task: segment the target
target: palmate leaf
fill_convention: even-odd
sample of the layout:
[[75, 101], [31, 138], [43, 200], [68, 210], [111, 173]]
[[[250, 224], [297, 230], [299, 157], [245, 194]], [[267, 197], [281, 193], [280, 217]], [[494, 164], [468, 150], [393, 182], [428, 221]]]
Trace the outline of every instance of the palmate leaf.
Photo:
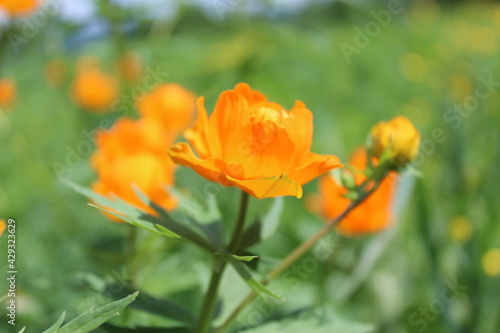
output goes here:
[[[195, 317], [189, 310], [178, 304], [166, 299], [156, 297], [149, 295], [142, 291], [136, 299], [129, 307], [132, 308], [178, 321], [189, 326], [195, 322]], [[133, 289], [127, 286], [120, 286], [118, 289], [115, 284], [106, 286], [113, 298], [120, 298], [130, 293]], [[120, 290], [120, 292], [113, 292], [116, 290]]]
[[[217, 247], [210, 240], [185, 225], [175, 220], [163, 209], [151, 201], [143, 194], [136, 189], [137, 194], [141, 199], [158, 213], [158, 217], [147, 214], [136, 207], [125, 202], [117, 197], [113, 200], [96, 193], [89, 189], [80, 186], [69, 181], [65, 180], [64, 182], [73, 189], [96, 203], [96, 205], [92, 204], [92, 206], [107, 212], [117, 217], [125, 222], [133, 225], [164, 236], [172, 238], [182, 238], [188, 240], [205, 249], [211, 252], [217, 252]], [[121, 212], [118, 214], [114, 211]]]
[[[136, 292], [120, 300], [111, 303], [94, 310], [93, 308], [82, 314], [61, 327], [62, 322], [64, 321], [65, 313], [63, 313], [55, 324], [42, 333], [84, 333], [89, 332], [97, 328], [110, 319], [116, 316], [132, 302], [135, 300], [139, 292]], [[24, 332], [24, 329], [18, 333]]]
[[270, 296], [274, 297], [282, 301], [286, 302], [286, 300], [272, 291], [255, 279], [247, 269], [243, 263], [237, 260], [231, 258], [229, 261], [239, 275], [256, 294], [264, 299], [266, 294]]

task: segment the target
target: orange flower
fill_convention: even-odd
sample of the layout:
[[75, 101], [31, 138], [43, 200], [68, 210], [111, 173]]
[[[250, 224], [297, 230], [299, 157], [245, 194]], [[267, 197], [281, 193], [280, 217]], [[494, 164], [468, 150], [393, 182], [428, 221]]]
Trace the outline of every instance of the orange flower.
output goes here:
[[11, 16], [21, 16], [27, 14], [35, 9], [38, 4], [38, 0], [0, 0], [0, 8], [4, 10]]
[[135, 83], [139, 81], [141, 77], [142, 73], [142, 69], [141, 60], [138, 55], [132, 52], [128, 52], [121, 57], [117, 60], [117, 67], [120, 74], [122, 78], [131, 83]]
[[0, 220], [0, 235], [1, 237], [4, 232], [6, 228], [6, 225], [5, 220], [1, 219]]
[[180, 85], [171, 83], [172, 84], [164, 84], [160, 85], [139, 101], [137, 106], [140, 114], [146, 117], [153, 117], [157, 119], [161, 122], [168, 132], [176, 136], [186, 129], [192, 123], [195, 101], [195, 95]]
[[[340, 233], [346, 235], [355, 235], [378, 232], [386, 227], [389, 223], [391, 219], [391, 213], [390, 206], [392, 201], [396, 179], [395, 173], [390, 173], [380, 184], [378, 189], [373, 193], [362, 203], [348, 214], [340, 223], [337, 228]], [[343, 196], [349, 191], [339, 184], [330, 174], [322, 177], [319, 183], [320, 197], [320, 205], [323, 215], [330, 220], [338, 216], [347, 208], [351, 201]], [[367, 158], [365, 148], [359, 148], [354, 153], [349, 162], [353, 166], [359, 170], [365, 169]], [[359, 185], [366, 180], [366, 177], [359, 172], [354, 175], [355, 184]]]
[[96, 66], [91, 66], [89, 67], [82, 67], [78, 72], [72, 87], [73, 98], [76, 103], [83, 108], [96, 112], [105, 112], [110, 110], [113, 102], [118, 96], [118, 85], [115, 79], [111, 76], [104, 73]]
[[15, 83], [12, 79], [8, 78], [3, 78], [5, 79], [0, 79], [0, 108], [5, 108], [10, 106], [13, 102], [15, 98], [16, 92], [16, 87]]
[[173, 176], [174, 164], [165, 152], [170, 143], [164, 129], [155, 121], [151, 119], [143, 119], [136, 121], [124, 118], [117, 121], [113, 127], [108, 131], [101, 133], [97, 140], [97, 149], [91, 159], [92, 166], [97, 170], [99, 180], [92, 185], [94, 191], [111, 198], [115, 195], [127, 202], [150, 213], [154, 213], [147, 205], [142, 202], [133, 189], [134, 184], [155, 203], [166, 209], [173, 209], [176, 205], [174, 198], [166, 191], [166, 187], [173, 184]]
[[402, 116], [398, 116], [387, 122], [380, 122], [373, 127], [371, 131], [371, 148], [372, 152], [375, 157], [380, 157], [387, 147], [389, 150], [390, 156], [393, 162], [396, 167], [403, 166], [415, 159], [418, 153], [421, 138], [420, 134], [415, 128], [410, 120]]
[[192, 168], [203, 177], [220, 183], [225, 186], [235, 186], [258, 198], [273, 197], [291, 195], [300, 198], [302, 194], [302, 185], [333, 168], [341, 167], [338, 157], [318, 155], [310, 152], [313, 133], [312, 113], [298, 100], [290, 111], [284, 110], [279, 104], [268, 102], [265, 96], [242, 83], [237, 85], [234, 90], [226, 91], [221, 94], [216, 104], [215, 109], [209, 119], [205, 110], [203, 97], [198, 98], [198, 118], [193, 128], [186, 131], [185, 135], [199, 156], [195, 155], [190, 145], [186, 143], [178, 143], [168, 151], [175, 162]]

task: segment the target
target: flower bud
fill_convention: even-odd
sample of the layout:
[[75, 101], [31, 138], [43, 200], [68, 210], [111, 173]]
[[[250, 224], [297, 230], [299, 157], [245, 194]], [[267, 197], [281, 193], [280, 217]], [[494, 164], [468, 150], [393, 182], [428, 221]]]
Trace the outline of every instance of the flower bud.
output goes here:
[[369, 143], [372, 155], [378, 158], [380, 158], [386, 150], [393, 166], [401, 167], [407, 164], [416, 158], [421, 138], [420, 134], [409, 119], [402, 116], [398, 116], [387, 122], [380, 122], [373, 127], [370, 134], [370, 143]]

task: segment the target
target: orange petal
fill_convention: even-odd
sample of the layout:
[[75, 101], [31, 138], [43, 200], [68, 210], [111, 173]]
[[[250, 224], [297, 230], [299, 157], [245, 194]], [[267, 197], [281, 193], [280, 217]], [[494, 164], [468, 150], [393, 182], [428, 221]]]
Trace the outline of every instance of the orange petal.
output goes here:
[[327, 172], [332, 169], [342, 167], [342, 163], [340, 161], [338, 157], [331, 155], [322, 155], [313, 153], [309, 153], [306, 159], [304, 165], [293, 170], [288, 176], [299, 184], [302, 185], [323, 174]]
[[204, 158], [210, 155], [210, 151], [208, 141], [208, 117], [207, 112], [204, 106], [204, 97], [199, 97], [197, 100], [197, 112], [198, 114], [197, 119], [193, 127], [185, 131], [184, 135], [194, 148], [197, 152], [200, 157]]
[[220, 156], [221, 147], [227, 139], [229, 133], [236, 131], [241, 127], [245, 125], [249, 122], [249, 115], [248, 104], [245, 98], [240, 94], [234, 91], [225, 91], [220, 96], [217, 101], [214, 111], [211, 115], [208, 122], [208, 138], [212, 156]]
[[193, 152], [190, 146], [186, 142], [181, 142], [171, 147], [168, 152], [171, 157], [173, 161], [181, 165], [186, 166], [191, 168], [199, 174], [209, 180], [219, 182], [226, 186], [221, 180], [225, 178], [221, 174], [221, 169], [222, 163], [217, 159], [210, 157], [205, 159], [201, 159], [196, 156]]
[[233, 182], [235, 186], [259, 199], [282, 196], [296, 196], [297, 198], [301, 198], [303, 193], [302, 191], [302, 187], [295, 182], [284, 175], [279, 176], [281, 177], [269, 177], [250, 180], [238, 180], [227, 176], [228, 179]]
[[234, 90], [244, 96], [244, 97], [250, 105], [256, 103], [267, 102], [267, 97], [266, 99], [265, 95], [258, 91], [254, 90], [252, 90], [250, 86], [246, 83], [239, 83], [235, 86]]
[[[286, 127], [290, 135], [292, 140], [296, 146], [297, 152], [297, 156], [301, 156], [306, 157], [311, 147], [313, 136], [313, 116], [311, 111], [306, 108], [305, 104], [300, 101], [296, 101], [294, 107], [288, 112], [288, 116], [286, 120]], [[303, 164], [304, 160], [297, 161], [297, 163]]]
[[278, 177], [282, 174], [287, 174], [293, 168], [295, 147], [284, 128], [277, 126], [273, 121], [262, 121], [255, 123], [250, 123], [229, 134], [224, 146], [222, 146], [223, 150], [223, 159], [226, 164], [226, 173], [230, 176], [239, 179], [257, 179], [272, 176]]

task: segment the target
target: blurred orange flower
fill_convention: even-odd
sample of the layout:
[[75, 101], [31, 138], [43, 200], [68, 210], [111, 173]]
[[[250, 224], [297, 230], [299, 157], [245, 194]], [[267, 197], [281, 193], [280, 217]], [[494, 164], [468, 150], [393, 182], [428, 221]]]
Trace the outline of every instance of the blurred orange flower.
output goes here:
[[[389, 223], [391, 219], [391, 211], [390, 207], [393, 197], [396, 179], [396, 174], [392, 171], [380, 184], [378, 189], [373, 193], [362, 203], [351, 211], [340, 223], [336, 228], [340, 233], [346, 235], [355, 235], [378, 232], [386, 227]], [[341, 214], [349, 205], [352, 201], [342, 196], [349, 192], [330, 175], [326, 175], [319, 181], [320, 201], [320, 206], [323, 216], [330, 220]], [[363, 148], [358, 148], [353, 154], [348, 163], [359, 170], [363, 170], [366, 166], [367, 158], [366, 150]], [[367, 177], [357, 172], [354, 176], [355, 184], [359, 185], [365, 181]]]
[[117, 67], [121, 77], [127, 81], [131, 83], [137, 83], [140, 79], [142, 74], [142, 70], [141, 59], [136, 53], [132, 52], [128, 52], [122, 56], [117, 60]]
[[0, 79], [0, 108], [5, 108], [11, 105], [13, 102], [15, 98], [16, 92], [16, 87], [15, 83], [12, 79], [8, 78], [3, 78], [5, 79]]
[[150, 213], [154, 213], [147, 205], [142, 202], [133, 189], [134, 184], [155, 203], [166, 209], [173, 209], [176, 205], [174, 198], [167, 192], [166, 187], [173, 184], [173, 176], [174, 164], [165, 151], [171, 144], [163, 127], [154, 120], [144, 118], [137, 121], [130, 119], [124, 118], [117, 121], [110, 130], [100, 133], [96, 139], [97, 143], [97, 149], [91, 158], [92, 165], [97, 171], [99, 179], [92, 186], [94, 191], [111, 198], [115, 195], [127, 202]]
[[302, 185], [331, 169], [342, 166], [339, 159], [333, 155], [324, 156], [310, 152], [313, 134], [312, 112], [299, 100], [290, 111], [284, 110], [279, 104], [268, 102], [264, 95], [251, 89], [247, 84], [241, 83], [232, 90], [223, 92], [218, 99], [214, 111], [209, 118], [205, 109], [203, 96], [198, 99], [198, 117], [194, 127], [186, 131], [185, 135], [199, 156], [195, 155], [190, 145], [182, 142], [173, 146], [169, 152], [175, 162], [192, 168], [202, 176], [212, 181], [218, 182], [225, 186], [235, 186], [258, 198], [264, 198], [291, 195], [300, 198], [302, 194]]
[[6, 11], [9, 15], [14, 16], [21, 16], [27, 14], [35, 9], [38, 4], [38, 0], [0, 0], [0, 8]]
[[372, 152], [375, 157], [380, 157], [387, 147], [389, 149], [390, 156], [395, 166], [403, 166], [415, 159], [418, 153], [421, 138], [420, 134], [409, 119], [403, 116], [398, 116], [387, 122], [380, 122], [373, 127], [371, 131], [371, 148]]
[[137, 106], [140, 114], [146, 117], [153, 117], [160, 121], [168, 132], [175, 136], [179, 135], [183, 131], [192, 123], [195, 104], [195, 95], [191, 92], [178, 84], [171, 83], [160, 85], [139, 101]]
[[74, 101], [81, 107], [90, 111], [99, 112], [103, 112], [110, 111], [113, 102], [118, 96], [118, 84], [114, 77], [104, 73], [96, 66], [91, 66], [87, 67], [83, 66], [78, 72], [72, 86], [72, 92]]
[[0, 237], [3, 234], [6, 228], [6, 225], [5, 220], [1, 219], [0, 220]]

